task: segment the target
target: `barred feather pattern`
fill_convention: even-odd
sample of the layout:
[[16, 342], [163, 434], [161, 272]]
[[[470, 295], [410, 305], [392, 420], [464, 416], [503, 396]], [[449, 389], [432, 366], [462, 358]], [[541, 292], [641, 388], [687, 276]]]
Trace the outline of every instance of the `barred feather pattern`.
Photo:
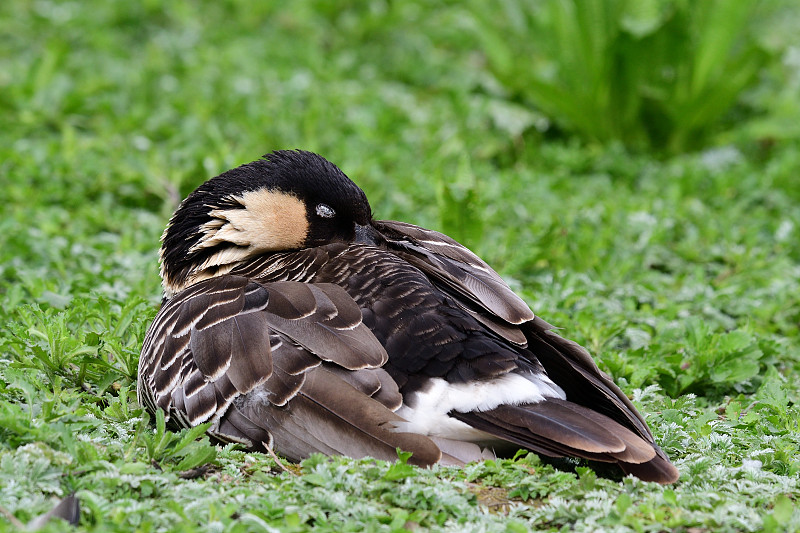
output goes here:
[[[211, 434], [220, 440], [243, 442], [254, 449], [273, 448], [294, 460], [315, 452], [393, 459], [396, 446], [412, 451], [416, 463], [460, 462], [494, 456], [482, 446], [520, 445], [544, 455], [581, 457], [614, 463], [642, 478], [664, 483], [676, 481], [678, 473], [655, 442], [643, 418], [619, 389], [596, 366], [584, 348], [555, 334], [551, 325], [537, 317], [486, 263], [455, 241], [439, 233], [401, 222], [374, 221], [380, 239], [373, 243], [334, 243], [300, 250], [263, 254], [238, 264], [229, 274], [197, 283], [166, 302], [148, 332], [139, 364], [139, 400], [151, 411], [162, 407], [176, 426], [190, 426], [212, 420]], [[460, 393], [467, 385], [491, 389], [513, 382], [522, 385], [520, 392], [503, 391], [503, 404], [477, 403]], [[426, 428], [439, 424], [453, 435], [467, 436], [463, 442], [444, 435], [422, 434], [412, 417], [426, 417]], [[456, 405], [450, 412], [428, 413], [438, 405]]]
[[[224, 276], [203, 281], [191, 287], [166, 303], [148, 331], [139, 366], [139, 401], [152, 412], [161, 407], [178, 426], [188, 427], [220, 418], [236, 397], [248, 394], [269, 381], [276, 371], [273, 364], [275, 360], [288, 361], [277, 372], [296, 374], [327, 361], [350, 371], [381, 367], [389, 356], [362, 322], [359, 308], [339, 286], [324, 283], [312, 285], [296, 282], [275, 282], [261, 285], [241, 276]], [[286, 404], [299, 387], [273, 387], [269, 398], [277, 405]]]

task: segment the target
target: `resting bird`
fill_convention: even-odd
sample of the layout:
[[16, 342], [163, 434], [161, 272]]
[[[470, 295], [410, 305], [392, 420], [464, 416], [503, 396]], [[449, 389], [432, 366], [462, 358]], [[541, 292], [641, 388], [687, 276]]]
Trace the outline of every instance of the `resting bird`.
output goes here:
[[374, 220], [365, 194], [340, 169], [319, 155], [304, 151], [277, 151], [208, 180], [181, 203], [163, 234], [160, 254], [164, 301], [144, 340], [138, 371], [138, 399], [151, 413], [161, 407], [174, 427], [190, 427], [210, 421], [209, 434], [218, 441], [242, 443], [251, 450], [275, 451], [294, 461], [316, 452], [393, 460], [399, 448], [412, 452], [410, 462], [420, 465], [465, 463], [522, 448], [550, 457], [573, 457], [612, 463], [643, 480], [672, 483], [679, 473], [656, 443], [642, 416], [580, 346], [553, 333], [483, 260], [446, 235], [402, 222]]

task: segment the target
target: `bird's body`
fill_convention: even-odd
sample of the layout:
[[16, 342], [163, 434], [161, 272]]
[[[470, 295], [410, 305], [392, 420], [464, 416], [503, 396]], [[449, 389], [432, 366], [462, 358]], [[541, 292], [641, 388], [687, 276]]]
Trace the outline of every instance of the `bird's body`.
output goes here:
[[165, 232], [161, 255], [166, 301], [147, 334], [139, 366], [139, 400], [151, 410], [162, 408], [176, 425], [188, 427], [211, 421], [210, 433], [219, 440], [241, 442], [255, 451], [271, 448], [295, 461], [315, 452], [393, 459], [398, 447], [412, 452], [413, 463], [460, 463], [494, 456], [495, 451], [523, 447], [548, 456], [571, 456], [616, 463], [638, 477], [663, 483], [676, 481], [678, 473], [655, 443], [642, 417], [582, 348], [550, 331], [552, 327], [536, 316], [480, 258], [447, 236], [405, 223], [373, 220], [365, 195], [336, 166], [309, 152], [277, 152], [208, 181], [184, 201]]

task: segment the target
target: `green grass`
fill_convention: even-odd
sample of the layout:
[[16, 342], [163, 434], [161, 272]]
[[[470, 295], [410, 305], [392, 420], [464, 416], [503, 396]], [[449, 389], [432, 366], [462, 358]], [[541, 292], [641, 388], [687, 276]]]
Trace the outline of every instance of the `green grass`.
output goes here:
[[772, 61], [764, 42], [765, 27], [774, 29], [774, 24], [767, 24], [770, 2], [755, 2], [643, 0], [638, 2], [598, 0], [559, 0], [536, 2], [506, 0], [499, 15], [496, 6], [478, 1], [472, 4], [483, 12], [472, 20], [494, 74], [516, 94], [555, 117], [559, 125], [596, 140], [620, 139], [630, 146], [663, 149], [673, 153], [702, 145], [712, 126], [734, 106], [742, 90], [752, 84], [761, 70]]
[[[82, 504], [81, 531], [398, 531], [409, 529], [484, 531], [568, 530], [585, 531], [800, 531], [800, 481], [800, 377], [800, 145], [771, 135], [757, 143], [748, 139], [787, 118], [787, 92], [774, 68], [741, 103], [773, 101], [775, 114], [728, 132], [738, 142], [666, 159], [539, 132], [543, 111], [526, 107], [501, 88], [470, 34], [439, 39], [434, 29], [461, 11], [438, 11], [424, 2], [351, 4], [334, 11], [323, 2], [295, 2], [291, 8], [245, 2], [0, 2], [0, 348], [0, 507], [23, 524], [75, 490]], [[682, 473], [680, 482], [667, 488], [585, 468], [558, 470], [532, 455], [465, 467], [422, 470], [407, 465], [315, 457], [285, 472], [271, 457], [211, 445], [195, 433], [170, 434], [137, 406], [134, 387], [138, 349], [160, 300], [157, 260], [158, 238], [177, 201], [208, 177], [274, 149], [295, 147], [318, 151], [336, 163], [365, 189], [379, 217], [403, 220], [444, 231], [463, 241], [498, 269], [539, 314], [596, 354], [599, 363], [631, 396]], [[3, 512], [0, 531], [16, 531], [13, 521]]]

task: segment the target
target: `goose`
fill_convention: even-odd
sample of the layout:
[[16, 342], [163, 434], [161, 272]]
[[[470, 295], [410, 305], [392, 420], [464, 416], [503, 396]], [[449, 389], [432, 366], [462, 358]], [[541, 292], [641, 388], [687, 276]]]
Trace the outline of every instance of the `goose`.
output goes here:
[[663, 484], [675, 482], [680, 474], [655, 441], [642, 415], [581, 346], [556, 334], [483, 260], [447, 235], [407, 223], [374, 219], [366, 194], [335, 165], [312, 151], [280, 150], [223, 173], [202, 184], [179, 205], [163, 233], [159, 257], [164, 300], [145, 337], [139, 362], [137, 390], [139, 402], [152, 414], [161, 408], [172, 428], [185, 428], [210, 423], [207, 433], [218, 443], [237, 442], [252, 451], [276, 452], [295, 462], [315, 453], [396, 460], [398, 448], [412, 453], [409, 463], [459, 465], [525, 449], [552, 458], [578, 458], [615, 464], [626, 474]]

